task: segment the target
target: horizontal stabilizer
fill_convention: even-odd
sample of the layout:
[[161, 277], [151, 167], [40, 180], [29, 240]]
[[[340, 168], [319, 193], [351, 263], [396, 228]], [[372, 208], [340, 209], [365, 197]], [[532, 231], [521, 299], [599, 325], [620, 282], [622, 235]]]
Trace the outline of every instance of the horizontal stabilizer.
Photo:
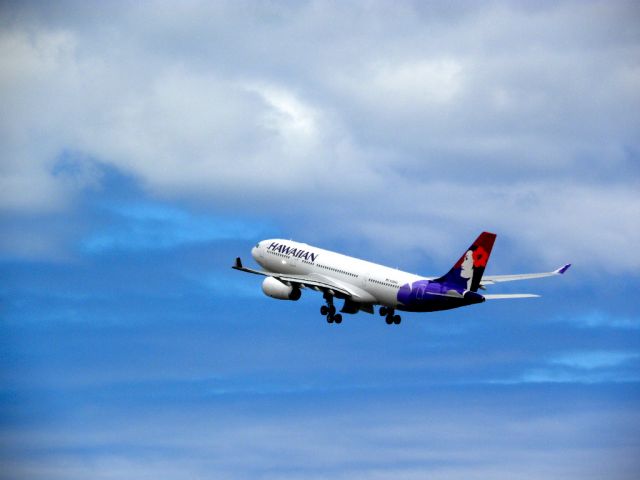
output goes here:
[[540, 295], [532, 294], [486, 294], [488, 295], [483, 295], [486, 300], [503, 299], [528, 298], [536, 298], [540, 297]]
[[495, 275], [483, 276], [481, 286], [491, 285], [497, 283], [513, 281], [547, 277], [564, 274], [572, 264], [567, 264], [559, 268], [550, 272], [521, 274], [501, 275]]

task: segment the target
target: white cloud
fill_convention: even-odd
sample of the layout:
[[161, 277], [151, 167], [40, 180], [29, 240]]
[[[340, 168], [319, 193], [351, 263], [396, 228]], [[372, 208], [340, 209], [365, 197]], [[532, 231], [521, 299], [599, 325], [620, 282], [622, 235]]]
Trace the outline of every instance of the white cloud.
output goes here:
[[[0, 89], [4, 113], [0, 118], [0, 142], [2, 146], [0, 169], [0, 209], [36, 211], [48, 211], [61, 208], [65, 202], [64, 188], [56, 183], [49, 171], [55, 157], [65, 143], [64, 119], [55, 118], [66, 110], [55, 86], [66, 85], [71, 79], [67, 69], [73, 68], [72, 54], [74, 46], [73, 35], [62, 32], [39, 32], [31, 35], [19, 30], [0, 30]], [[46, 81], [53, 88], [47, 89], [39, 88]]]
[[623, 364], [640, 357], [640, 353], [630, 352], [606, 351], [588, 351], [584, 352], [575, 352], [564, 354], [552, 359], [550, 363], [557, 365], [589, 370], [608, 367], [614, 367]]
[[601, 311], [596, 311], [585, 315], [568, 317], [569, 318], [558, 318], [558, 321], [568, 322], [576, 325], [580, 327], [595, 328], [609, 328], [627, 330], [635, 330], [640, 329], [640, 318], [619, 316], [613, 316]]
[[265, 129], [275, 128], [278, 133], [283, 136], [286, 142], [294, 148], [298, 145], [308, 145], [308, 148], [319, 148], [316, 142], [318, 134], [318, 128], [316, 119], [317, 113], [309, 106], [300, 101], [295, 95], [284, 89], [267, 85], [255, 84], [248, 84], [246, 88], [259, 94], [272, 110], [264, 115], [263, 120]]
[[361, 101], [375, 110], [382, 112], [390, 108], [392, 109], [417, 113], [434, 107], [440, 108], [454, 101], [464, 86], [463, 80], [464, 76], [463, 66], [455, 59], [442, 59], [420, 58], [415, 60], [395, 61], [391, 59], [375, 60], [369, 65], [354, 71], [347, 70], [343, 77], [344, 87], [349, 89], [351, 95], [357, 98], [362, 96]]

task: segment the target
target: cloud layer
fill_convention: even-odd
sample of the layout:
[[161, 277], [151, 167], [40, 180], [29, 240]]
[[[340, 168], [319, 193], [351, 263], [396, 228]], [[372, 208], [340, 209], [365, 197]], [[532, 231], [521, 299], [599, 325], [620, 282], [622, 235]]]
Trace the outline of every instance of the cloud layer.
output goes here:
[[[636, 22], [639, 8], [632, 2], [567, 2], [539, 7], [503, 3], [452, 7], [418, 2], [392, 6], [375, 2], [353, 7], [330, 2], [245, 4], [222, 3], [135, 7], [116, 3], [94, 10], [74, 3], [47, 7], [3, 6], [9, 20], [0, 33], [1, 89], [5, 113], [0, 128], [3, 143], [1, 204], [5, 212], [44, 212], [70, 208], [79, 189], [92, 185], [90, 177], [71, 183], [54, 174], [59, 157], [70, 150], [134, 176], [151, 195], [249, 211], [269, 213], [285, 208], [295, 220], [332, 218], [337, 228], [313, 230], [314, 239], [331, 242], [346, 234], [427, 253], [429, 241], [447, 243], [486, 227], [515, 240], [539, 261], [588, 263], [600, 269], [637, 271], [640, 261], [629, 253], [640, 240], [638, 183], [640, 87]], [[396, 235], [375, 224], [393, 222]]]

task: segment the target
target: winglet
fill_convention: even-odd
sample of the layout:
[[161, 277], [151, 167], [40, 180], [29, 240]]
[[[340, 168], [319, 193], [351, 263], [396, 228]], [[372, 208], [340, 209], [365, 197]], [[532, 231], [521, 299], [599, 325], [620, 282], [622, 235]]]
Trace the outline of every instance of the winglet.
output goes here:
[[240, 257], [237, 257], [235, 261], [235, 265], [232, 268], [240, 270], [244, 267], [243, 266]]
[[571, 264], [567, 264], [563, 266], [554, 271], [554, 273], [559, 274], [564, 274], [571, 266]]

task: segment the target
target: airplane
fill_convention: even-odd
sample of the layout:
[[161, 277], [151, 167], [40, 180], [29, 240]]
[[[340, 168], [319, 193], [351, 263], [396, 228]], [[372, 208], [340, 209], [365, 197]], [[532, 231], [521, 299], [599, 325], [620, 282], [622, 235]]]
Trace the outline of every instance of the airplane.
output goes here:
[[[400, 324], [401, 318], [395, 311], [420, 312], [430, 312], [451, 309], [481, 303], [487, 300], [539, 297], [534, 294], [480, 294], [478, 290], [486, 290], [487, 286], [503, 282], [539, 278], [564, 274], [572, 264], [567, 264], [551, 272], [506, 275], [483, 275], [496, 237], [494, 233], [482, 232], [445, 275], [438, 277], [424, 277], [290, 240], [276, 239], [262, 240], [251, 249], [252, 257], [264, 270], [257, 270], [244, 267], [240, 258], [236, 258], [233, 269], [263, 276], [262, 290], [267, 296], [277, 299], [296, 301], [301, 297], [303, 288], [321, 292], [326, 303], [320, 309], [320, 313], [326, 317], [328, 323], [341, 324], [342, 313], [354, 314], [360, 311], [373, 314], [375, 306], [380, 305], [379, 314], [384, 317], [387, 324]], [[345, 300], [339, 314], [334, 303], [335, 298]]]

